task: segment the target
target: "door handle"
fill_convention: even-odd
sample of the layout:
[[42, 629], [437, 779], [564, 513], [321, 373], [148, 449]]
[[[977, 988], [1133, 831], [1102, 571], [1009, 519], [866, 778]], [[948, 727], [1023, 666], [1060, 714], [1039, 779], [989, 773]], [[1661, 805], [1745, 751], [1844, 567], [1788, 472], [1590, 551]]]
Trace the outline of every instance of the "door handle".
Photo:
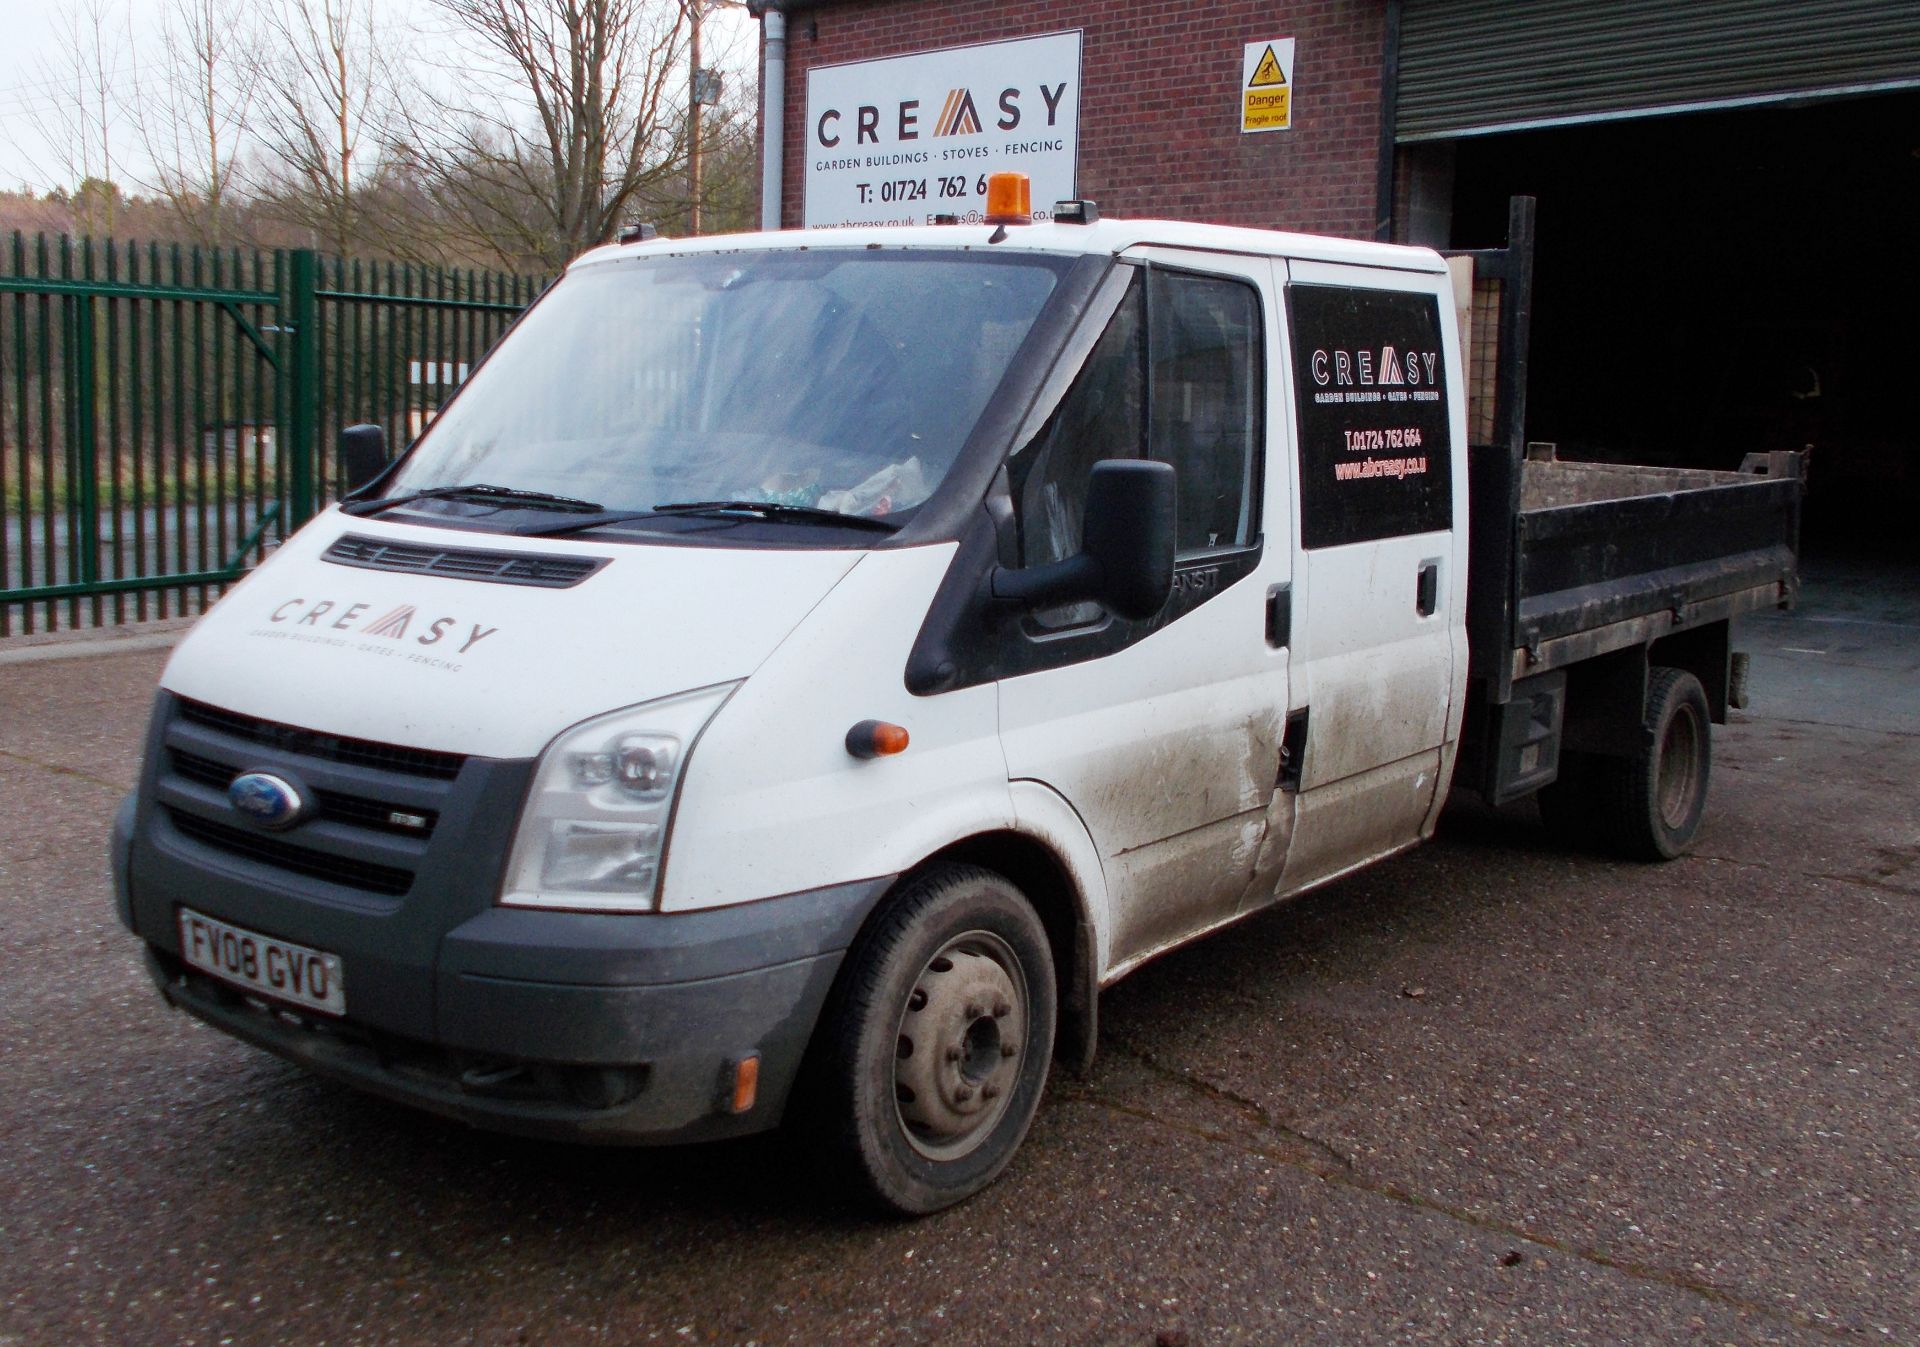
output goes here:
[[1417, 614], [1422, 617], [1432, 616], [1437, 609], [1439, 561], [1435, 560], [1426, 560], [1419, 567], [1417, 587]]
[[1286, 584], [1277, 584], [1268, 589], [1265, 619], [1265, 633], [1267, 644], [1276, 649], [1289, 646], [1291, 641], [1291, 601], [1290, 586]]

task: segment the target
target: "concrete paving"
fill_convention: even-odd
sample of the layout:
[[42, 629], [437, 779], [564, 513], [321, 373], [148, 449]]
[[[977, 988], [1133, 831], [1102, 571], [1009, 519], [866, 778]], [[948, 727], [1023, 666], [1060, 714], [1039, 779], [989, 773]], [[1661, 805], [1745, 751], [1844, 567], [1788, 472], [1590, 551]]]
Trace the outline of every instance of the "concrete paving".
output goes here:
[[1025, 1150], [1001, 1184], [963, 1207], [914, 1224], [861, 1216], [782, 1138], [669, 1152], [597, 1152], [478, 1134], [325, 1084], [163, 1009], [109, 909], [103, 844], [111, 811], [133, 778], [147, 700], [166, 651], [116, 649], [0, 665], [0, 1126], [0, 1347], [76, 1343], [1283, 1343], [1920, 1343], [1920, 701], [1920, 573], [1811, 566], [1803, 609], [1749, 622], [1754, 706], [1716, 733], [1716, 782], [1696, 856], [1661, 867], [1556, 851], [1526, 809], [1451, 808], [1437, 842], [1156, 962], [1106, 996], [1102, 1059], [1088, 1081], [1057, 1078]]

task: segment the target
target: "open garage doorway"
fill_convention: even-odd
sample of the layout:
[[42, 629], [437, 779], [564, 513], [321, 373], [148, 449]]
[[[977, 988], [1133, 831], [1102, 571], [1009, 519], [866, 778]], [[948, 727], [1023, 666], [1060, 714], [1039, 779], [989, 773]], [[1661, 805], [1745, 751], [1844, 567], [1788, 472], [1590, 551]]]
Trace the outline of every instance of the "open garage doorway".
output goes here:
[[1812, 446], [1805, 532], [1809, 551], [1920, 555], [1920, 113], [1920, 94], [1904, 93], [1786, 107], [1681, 115], [1482, 137], [1417, 148], [1425, 172], [1452, 170], [1451, 245], [1500, 246], [1512, 194], [1536, 196], [1539, 222], [1527, 436], [1558, 443], [1562, 457], [1734, 468], [1748, 452]]

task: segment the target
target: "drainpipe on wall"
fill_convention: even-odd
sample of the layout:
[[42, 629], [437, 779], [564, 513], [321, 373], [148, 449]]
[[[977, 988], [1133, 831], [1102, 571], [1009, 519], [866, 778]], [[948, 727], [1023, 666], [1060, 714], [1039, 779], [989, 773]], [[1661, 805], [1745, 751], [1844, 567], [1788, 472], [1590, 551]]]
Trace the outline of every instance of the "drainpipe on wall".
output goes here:
[[1376, 205], [1375, 240], [1391, 242], [1394, 232], [1394, 195], [1397, 161], [1397, 110], [1401, 44], [1402, 0], [1388, 0], [1385, 13], [1382, 61], [1381, 118], [1377, 152]]
[[762, 161], [760, 225], [763, 230], [781, 229], [784, 158], [784, 122], [786, 43], [786, 16], [775, 0], [766, 4], [760, 15], [763, 29], [762, 124]]

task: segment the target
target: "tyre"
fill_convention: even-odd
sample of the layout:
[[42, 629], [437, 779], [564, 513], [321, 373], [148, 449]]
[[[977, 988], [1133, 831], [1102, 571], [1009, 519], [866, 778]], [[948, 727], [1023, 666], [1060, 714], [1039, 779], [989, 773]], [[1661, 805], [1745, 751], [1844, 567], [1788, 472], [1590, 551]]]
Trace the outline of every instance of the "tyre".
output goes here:
[[1036, 1112], [1050, 1065], [1056, 1018], [1056, 988], [1045, 928], [1020, 892], [1004, 877], [979, 867], [950, 865], [914, 878], [898, 891], [850, 955], [825, 1025], [812, 1104], [817, 1130], [850, 1180], [884, 1207], [913, 1216], [941, 1210], [989, 1186], [1010, 1161]]
[[1711, 764], [1710, 711], [1704, 690], [1695, 675], [1674, 667], [1655, 667], [1650, 674], [1644, 717], [1645, 735], [1632, 756], [1618, 763], [1612, 786], [1606, 838], [1617, 852], [1630, 858], [1650, 861], [1675, 859], [1689, 851], [1704, 813]]

